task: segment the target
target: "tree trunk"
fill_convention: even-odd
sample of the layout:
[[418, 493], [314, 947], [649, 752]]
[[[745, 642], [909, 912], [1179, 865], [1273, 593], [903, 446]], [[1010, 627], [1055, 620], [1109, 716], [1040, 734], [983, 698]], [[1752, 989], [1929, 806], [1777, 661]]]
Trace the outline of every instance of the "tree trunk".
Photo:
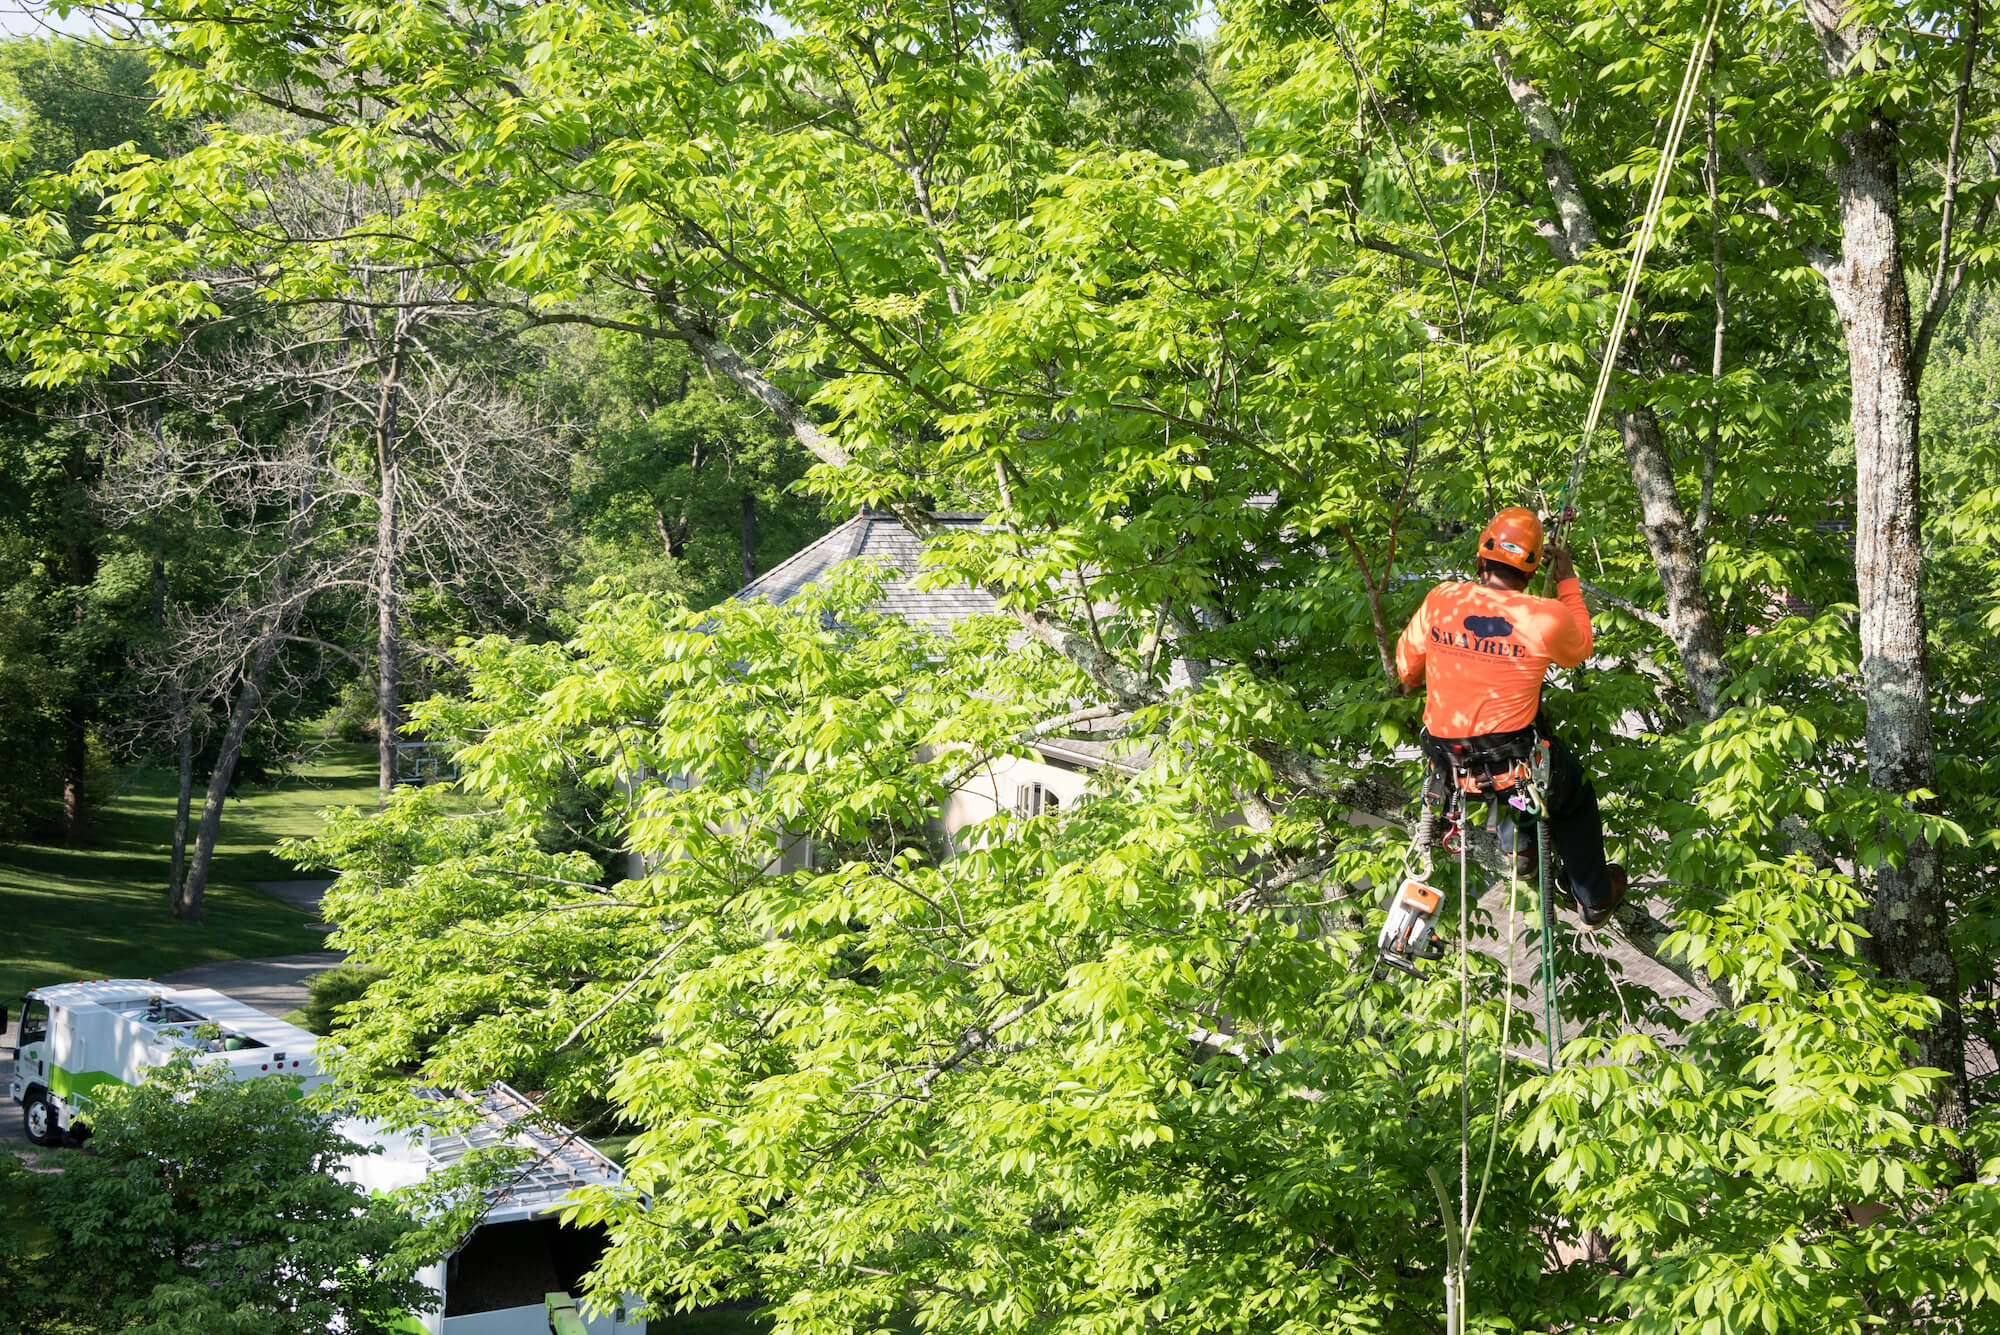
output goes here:
[[[326, 441], [323, 435], [314, 443], [282, 548], [276, 555], [271, 583], [243, 679], [234, 701], [207, 789], [195, 846], [174, 910], [176, 917], [195, 924], [202, 921], [202, 904], [222, 811], [247, 734], [261, 707], [268, 674], [296, 614], [293, 586], [294, 569], [310, 535], [319, 470], [323, 466]], [[191, 787], [191, 741], [184, 740], [180, 829], [184, 831]]]
[[185, 706], [184, 695], [177, 683], [170, 689], [178, 714], [178, 789], [170, 857], [170, 904], [177, 906], [182, 901], [193, 778], [194, 742], [192, 723]]
[[1657, 419], [1650, 409], [1618, 414], [1617, 422], [1641, 508], [1641, 528], [1664, 589], [1668, 634], [1678, 651], [1696, 706], [1704, 718], [1714, 718], [1721, 710], [1721, 692], [1729, 681], [1719, 634], [1702, 585], [1696, 538], [1691, 532]]
[[374, 580], [378, 618], [377, 693], [379, 739], [378, 805], [385, 807], [395, 784], [400, 733], [400, 645], [398, 561], [400, 553], [400, 472], [397, 425], [400, 406], [401, 328], [397, 329], [395, 351], [388, 358], [377, 407], [378, 516]]
[[[1721, 636], [1705, 593], [1684, 506], [1674, 481], [1673, 464], [1652, 411], [1643, 409], [1616, 417], [1628, 463], [1641, 503], [1641, 528], [1663, 586], [1668, 628], [1696, 704], [1704, 717], [1715, 717], [1728, 676], [1721, 654]], [[1557, 260], [1565, 265], [1576, 264], [1601, 245], [1600, 233], [1564, 142], [1560, 118], [1537, 87], [1517, 72], [1504, 45], [1494, 44], [1491, 55], [1529, 140], [1541, 155], [1545, 185], [1557, 216], [1555, 221], [1537, 220], [1536, 228]], [[1504, 5], [1496, 0], [1475, 0], [1469, 15], [1476, 30], [1496, 31], [1504, 19]]]
[[[1848, 348], [1856, 465], [1855, 556], [1870, 785], [1896, 799], [1935, 785], [1936, 772], [1930, 708], [1922, 569], [1918, 376], [1912, 354], [1911, 314], [1900, 243], [1900, 145], [1897, 124], [1879, 106], [1872, 120], [1842, 136], [1843, 158], [1834, 168], [1842, 226], [1841, 256], [1822, 266]], [[1967, 1105], [1963, 1022], [1936, 845], [1918, 839], [1878, 864], [1868, 918], [1870, 952], [1883, 975], [1922, 986], [1944, 1009], [1939, 1022], [1920, 1036], [1925, 1062], [1951, 1075], [1943, 1119], [1962, 1123]], [[1838, 3], [1809, 0], [1806, 12], [1820, 41], [1830, 78], [1845, 80], [1854, 53], [1873, 36]]]
[[747, 586], [754, 581], [758, 573], [755, 552], [757, 538], [755, 500], [753, 493], [746, 488], [742, 494], [741, 505], [742, 520], [741, 535], [742, 585]]
[[262, 705], [265, 682], [281, 641], [286, 618], [274, 611], [253, 650], [250, 663], [236, 697], [208, 785], [194, 851], [174, 916], [197, 925], [202, 921], [202, 904], [223, 808], [248, 731]]
[[63, 784], [62, 800], [65, 842], [73, 847], [81, 844], [85, 819], [85, 785], [88, 760], [88, 735], [87, 724], [80, 711], [74, 706], [64, 719]]
[[[166, 685], [169, 719], [178, 759], [178, 793], [170, 856], [168, 897], [170, 909], [178, 912], [182, 897], [188, 815], [191, 802], [192, 772], [192, 733], [185, 694], [178, 676], [170, 673]], [[156, 633], [165, 636], [167, 583], [163, 557], [155, 556], [152, 568], [153, 620]]]
[[[62, 722], [63, 743], [61, 767], [64, 838], [71, 847], [82, 844], [86, 812], [89, 725], [93, 711], [87, 694], [95, 687], [87, 650], [71, 683]], [[80, 623], [86, 618], [88, 594], [100, 567], [99, 555], [88, 539], [79, 539], [70, 551], [70, 584], [74, 596], [73, 619]]]
[[[1929, 699], [1922, 569], [1918, 384], [1913, 373], [1910, 308], [1900, 249], [1898, 152], [1894, 124], [1879, 120], [1844, 137], [1847, 160], [1836, 167], [1843, 227], [1841, 259], [1827, 277], [1849, 350], [1852, 426], [1856, 452], [1855, 559], [1866, 718], [1866, 745], [1872, 786], [1895, 797], [1935, 786], [1936, 772]], [[1888, 976], [1921, 985], [1946, 1008], [1940, 1023], [1923, 1036], [1925, 1061], [1952, 1074], [1962, 1113], [1965, 1067], [1956, 964], [1950, 947], [1936, 845], [1919, 840], [1875, 867], [1875, 889], [1867, 923], [1876, 964]]]

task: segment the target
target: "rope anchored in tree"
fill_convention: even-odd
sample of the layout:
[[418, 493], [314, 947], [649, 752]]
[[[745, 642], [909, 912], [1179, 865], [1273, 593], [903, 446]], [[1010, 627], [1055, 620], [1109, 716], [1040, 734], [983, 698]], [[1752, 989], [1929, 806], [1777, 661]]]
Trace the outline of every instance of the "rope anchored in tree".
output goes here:
[[1713, 40], [1722, 0], [1711, 0], [1699, 41], [1691, 51], [1635, 244], [1633, 258], [1612, 323], [1583, 430], [1574, 454], [1571, 471], [1553, 506], [1549, 541], [1556, 542], [1574, 513], [1573, 508], [1588, 463], [1590, 447], [1601, 418], [1644, 267], [1654, 239], [1665, 196], [1693, 104], [1695, 91]]

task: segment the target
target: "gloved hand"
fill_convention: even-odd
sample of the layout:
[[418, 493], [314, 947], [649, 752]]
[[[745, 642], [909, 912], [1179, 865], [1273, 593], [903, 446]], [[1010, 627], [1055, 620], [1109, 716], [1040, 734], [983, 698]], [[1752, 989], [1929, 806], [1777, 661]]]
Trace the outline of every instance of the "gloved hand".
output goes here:
[[1576, 576], [1571, 552], [1566, 547], [1550, 546], [1545, 553], [1545, 568], [1551, 587]]

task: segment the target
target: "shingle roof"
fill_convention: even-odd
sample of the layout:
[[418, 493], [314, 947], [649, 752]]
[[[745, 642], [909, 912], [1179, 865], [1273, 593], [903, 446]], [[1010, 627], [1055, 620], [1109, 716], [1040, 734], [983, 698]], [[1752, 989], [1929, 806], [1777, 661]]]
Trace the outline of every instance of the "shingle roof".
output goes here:
[[[921, 566], [923, 544], [890, 513], [865, 510], [745, 586], [736, 596], [740, 599], [784, 603], [842, 563], [860, 558], [877, 561], [899, 572], [886, 586], [877, 610], [893, 613], [920, 623], [951, 623], [973, 616], [994, 614], [998, 609], [994, 598], [984, 590], [964, 584], [924, 591], [911, 586]], [[985, 515], [946, 513], [934, 517], [946, 529], [973, 529], [987, 523]]]

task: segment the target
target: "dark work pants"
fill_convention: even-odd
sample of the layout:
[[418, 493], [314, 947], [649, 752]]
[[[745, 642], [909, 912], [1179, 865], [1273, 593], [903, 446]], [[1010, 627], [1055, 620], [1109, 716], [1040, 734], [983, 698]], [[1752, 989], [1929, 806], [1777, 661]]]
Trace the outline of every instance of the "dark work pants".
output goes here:
[[[1608, 901], [1610, 894], [1602, 822], [1594, 789], [1573, 751], [1544, 727], [1542, 733], [1550, 742], [1550, 775], [1547, 825], [1567, 872], [1570, 887], [1579, 904], [1586, 910]], [[1504, 852], [1513, 852], [1518, 838], [1510, 818], [1521, 814], [1504, 805], [1499, 844]], [[1430, 790], [1435, 799], [1449, 790], [1450, 780], [1433, 760]], [[1468, 798], [1466, 823], [1470, 824], [1481, 818], [1482, 799]], [[1531, 835], [1521, 839], [1521, 847], [1532, 848]]]

